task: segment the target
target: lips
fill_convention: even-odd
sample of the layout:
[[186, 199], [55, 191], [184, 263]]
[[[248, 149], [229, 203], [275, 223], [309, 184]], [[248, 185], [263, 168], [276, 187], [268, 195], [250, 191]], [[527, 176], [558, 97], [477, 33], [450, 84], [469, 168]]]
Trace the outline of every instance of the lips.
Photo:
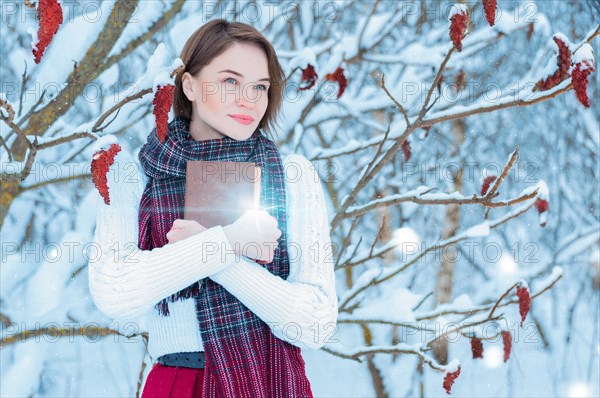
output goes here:
[[239, 114], [236, 114], [232, 115], [228, 115], [238, 122], [242, 124], [247, 125], [252, 123], [254, 119], [250, 116], [243, 115]]

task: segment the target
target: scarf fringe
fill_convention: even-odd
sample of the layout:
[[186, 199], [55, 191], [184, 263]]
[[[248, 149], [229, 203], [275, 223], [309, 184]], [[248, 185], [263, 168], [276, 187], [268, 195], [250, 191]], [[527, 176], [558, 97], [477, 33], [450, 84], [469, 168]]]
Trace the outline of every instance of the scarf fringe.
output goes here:
[[159, 302], [156, 306], [159, 314], [163, 316], [169, 316], [170, 314], [168, 302], [174, 302], [195, 297], [199, 294], [200, 290], [200, 282], [195, 282], [195, 283], [164, 299]]

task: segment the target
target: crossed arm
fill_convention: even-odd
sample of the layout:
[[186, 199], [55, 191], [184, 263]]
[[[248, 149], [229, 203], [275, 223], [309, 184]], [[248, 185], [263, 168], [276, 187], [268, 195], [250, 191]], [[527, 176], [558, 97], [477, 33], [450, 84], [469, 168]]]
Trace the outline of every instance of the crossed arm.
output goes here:
[[[283, 160], [285, 168], [291, 167], [298, 178], [286, 185], [288, 213], [288, 248], [290, 259], [290, 274], [286, 281], [274, 275], [253, 261], [236, 255], [220, 225], [179, 241], [148, 251], [137, 250], [137, 215], [141, 187], [109, 176], [108, 181], [118, 181], [111, 189], [111, 205], [99, 204], [94, 242], [100, 246], [102, 253], [88, 268], [90, 290], [94, 301], [101, 311], [112, 318], [134, 318], [152, 310], [157, 302], [203, 278], [210, 277], [234, 295], [268, 325], [276, 336], [300, 347], [320, 348], [336, 329], [337, 306], [331, 244], [324, 198], [318, 175], [309, 161], [300, 155], [290, 155]], [[109, 173], [115, 173], [122, 163], [118, 157]], [[117, 241], [119, 245], [115, 253], [114, 248]]]

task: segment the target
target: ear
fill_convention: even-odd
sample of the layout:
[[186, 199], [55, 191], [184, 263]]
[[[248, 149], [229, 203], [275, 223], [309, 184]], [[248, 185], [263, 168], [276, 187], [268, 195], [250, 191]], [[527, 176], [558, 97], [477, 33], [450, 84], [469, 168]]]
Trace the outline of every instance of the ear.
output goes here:
[[188, 99], [190, 101], [194, 101], [195, 99], [195, 94], [192, 87], [193, 79], [192, 75], [188, 72], [185, 72], [182, 77], [182, 88], [185, 95]]

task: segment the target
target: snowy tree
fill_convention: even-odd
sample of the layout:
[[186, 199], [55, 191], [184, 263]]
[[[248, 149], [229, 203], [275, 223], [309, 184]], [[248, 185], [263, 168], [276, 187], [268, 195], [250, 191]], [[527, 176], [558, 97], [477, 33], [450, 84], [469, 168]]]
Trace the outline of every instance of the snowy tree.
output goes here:
[[117, 139], [123, 150], [134, 156], [151, 130], [165, 122], [153, 114], [160, 87], [169, 86], [185, 39], [203, 23], [218, 17], [252, 24], [273, 42], [286, 73], [286, 97], [277, 142], [282, 154], [301, 153], [314, 163], [328, 194], [340, 316], [325, 348], [303, 352], [316, 396], [432, 396], [449, 392], [458, 396], [599, 395], [599, 362], [600, 222], [598, 190], [599, 118], [596, 105], [600, 86], [594, 63], [600, 31], [597, 2], [496, 1], [343, 1], [317, 2], [101, 1], [27, 0], [2, 3], [0, 116], [2, 263], [0, 270], [1, 396], [137, 396], [149, 368], [144, 320], [120, 321], [107, 318], [92, 304], [85, 277], [99, 196], [89, 171], [96, 140]]

